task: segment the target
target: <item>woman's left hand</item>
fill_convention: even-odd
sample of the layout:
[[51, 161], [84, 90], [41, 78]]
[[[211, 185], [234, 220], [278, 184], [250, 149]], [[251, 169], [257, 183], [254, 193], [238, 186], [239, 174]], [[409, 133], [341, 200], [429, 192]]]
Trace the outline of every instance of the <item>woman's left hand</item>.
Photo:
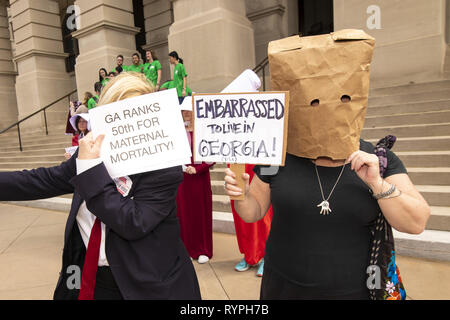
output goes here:
[[379, 159], [376, 155], [367, 153], [359, 150], [353, 153], [348, 159], [345, 163], [351, 163], [351, 169], [355, 171], [359, 178], [373, 190], [375, 188], [380, 187], [383, 181], [379, 171]]
[[95, 141], [94, 142], [92, 132], [88, 133], [84, 138], [79, 141], [79, 150], [78, 159], [82, 160], [95, 159], [100, 158], [101, 146], [104, 139], [105, 135], [99, 135]]

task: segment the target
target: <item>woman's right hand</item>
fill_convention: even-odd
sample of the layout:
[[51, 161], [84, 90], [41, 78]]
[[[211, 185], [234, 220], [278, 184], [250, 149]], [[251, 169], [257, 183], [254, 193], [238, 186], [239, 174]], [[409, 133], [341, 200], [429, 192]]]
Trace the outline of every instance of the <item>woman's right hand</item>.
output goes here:
[[245, 173], [242, 176], [243, 181], [244, 179], [245, 185], [245, 190], [240, 189], [237, 185], [237, 182], [235, 173], [229, 168], [227, 168], [225, 172], [225, 179], [224, 177], [225, 184], [225, 188], [227, 195], [231, 197], [234, 196], [241, 196], [245, 191], [245, 196], [247, 196], [249, 191], [249, 181], [250, 177], [249, 174]]

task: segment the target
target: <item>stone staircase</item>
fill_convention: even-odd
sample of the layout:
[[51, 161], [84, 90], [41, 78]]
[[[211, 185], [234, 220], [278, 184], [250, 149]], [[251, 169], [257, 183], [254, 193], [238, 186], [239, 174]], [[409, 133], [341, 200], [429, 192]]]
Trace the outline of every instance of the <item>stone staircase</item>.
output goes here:
[[[375, 144], [381, 138], [389, 134], [396, 135], [398, 139], [393, 150], [403, 161], [413, 182], [431, 206], [432, 213], [425, 231], [421, 236], [413, 236], [395, 232], [397, 249], [400, 254], [450, 261], [450, 80], [416, 84], [395, 87], [372, 89], [370, 97], [365, 126], [361, 137]], [[23, 135], [24, 152], [18, 152], [17, 136], [14, 132], [0, 136], [0, 171], [30, 169], [35, 167], [56, 165], [63, 161], [64, 148], [71, 145], [71, 137], [63, 135], [64, 127], [51, 127], [49, 136]], [[217, 163], [211, 171], [211, 179], [213, 194], [214, 228], [215, 232], [235, 233], [229, 200], [223, 188], [223, 179], [226, 165]], [[70, 194], [59, 198], [21, 203], [19, 204], [69, 212], [70, 206]]]

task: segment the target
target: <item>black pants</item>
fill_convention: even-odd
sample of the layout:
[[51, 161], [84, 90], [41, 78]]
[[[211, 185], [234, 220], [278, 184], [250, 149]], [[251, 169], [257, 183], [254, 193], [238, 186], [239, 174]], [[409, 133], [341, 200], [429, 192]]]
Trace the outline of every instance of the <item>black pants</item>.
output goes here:
[[302, 286], [288, 280], [265, 264], [264, 269], [261, 286], [260, 295], [261, 300], [369, 300], [369, 294], [368, 290], [364, 290], [357, 292], [341, 293], [337, 294], [326, 290]]
[[124, 300], [117, 285], [114, 278], [110, 268], [108, 267], [98, 267], [96, 278], [96, 281], [94, 295], [94, 300]]

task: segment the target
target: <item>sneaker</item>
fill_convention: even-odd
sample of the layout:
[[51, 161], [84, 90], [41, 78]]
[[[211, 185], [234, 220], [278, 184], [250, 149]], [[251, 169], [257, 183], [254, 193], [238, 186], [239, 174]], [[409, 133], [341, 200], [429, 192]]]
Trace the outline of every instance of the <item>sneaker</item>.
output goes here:
[[204, 255], [200, 255], [198, 259], [198, 263], [201, 264], [207, 263], [209, 260], [209, 258], [208, 257]]
[[245, 260], [246, 259], [242, 259], [235, 267], [235, 270], [239, 272], [242, 272], [247, 271], [250, 267], [251, 266], [247, 264]]
[[257, 275], [258, 277], [262, 277], [263, 276], [264, 264], [264, 258], [263, 258], [260, 263], [259, 266], [256, 276]]

